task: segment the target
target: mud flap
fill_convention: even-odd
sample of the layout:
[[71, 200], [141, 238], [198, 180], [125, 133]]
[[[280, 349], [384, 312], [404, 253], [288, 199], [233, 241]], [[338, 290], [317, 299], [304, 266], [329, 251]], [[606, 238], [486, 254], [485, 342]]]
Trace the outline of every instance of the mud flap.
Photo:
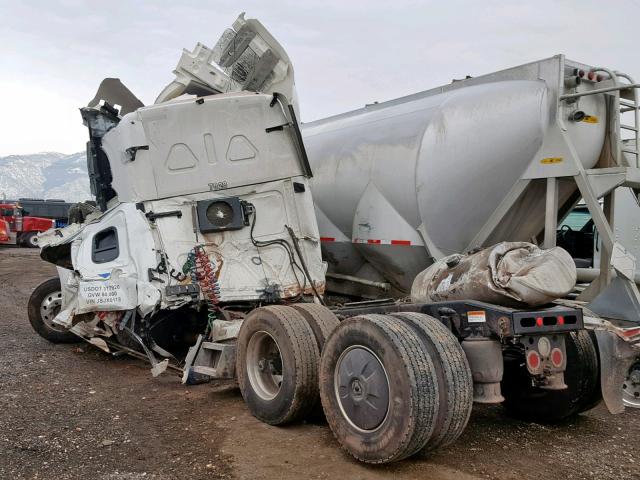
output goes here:
[[601, 373], [601, 382], [602, 396], [609, 411], [613, 414], [622, 413], [625, 409], [622, 396], [622, 386], [626, 378], [628, 371], [632, 365], [640, 356], [639, 351], [613, 333], [608, 331], [600, 330], [595, 330], [600, 357]]

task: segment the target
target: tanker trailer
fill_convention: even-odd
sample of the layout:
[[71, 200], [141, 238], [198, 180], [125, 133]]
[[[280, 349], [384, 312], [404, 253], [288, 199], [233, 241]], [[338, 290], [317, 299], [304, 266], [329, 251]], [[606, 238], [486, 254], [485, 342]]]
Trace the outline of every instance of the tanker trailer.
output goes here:
[[[620, 411], [619, 390], [623, 386], [626, 405], [637, 406], [640, 393], [638, 350], [629, 346], [640, 332], [640, 296], [634, 280], [635, 260], [613, 235], [613, 200], [616, 189], [629, 188], [637, 199], [640, 176], [638, 165], [638, 85], [625, 73], [575, 62], [561, 55], [474, 78], [470, 78], [387, 102], [370, 104], [361, 109], [303, 125], [303, 136], [314, 173], [312, 185], [324, 259], [328, 262], [327, 291], [349, 296], [376, 299], [407, 296], [418, 273], [451, 254], [469, 251], [504, 241], [524, 241], [555, 247], [557, 222], [583, 198], [602, 241], [603, 265], [596, 280], [571, 304], [584, 312], [584, 322], [590, 332], [588, 337], [566, 336], [572, 362], [582, 366], [567, 375], [584, 379], [600, 375], [600, 387], [611, 411]], [[505, 372], [502, 385], [507, 407], [519, 416], [547, 421], [567, 403], [567, 393], [536, 390], [517, 370], [526, 363], [523, 352], [514, 352], [502, 342]], [[604, 328], [625, 341], [612, 343]], [[529, 321], [544, 323], [544, 316], [531, 316]], [[584, 405], [594, 405], [587, 398]]]
[[[622, 157], [615, 127], [619, 116], [608, 111], [608, 102], [616, 95], [614, 74], [558, 56], [479, 77], [458, 81], [430, 90], [303, 125], [304, 140], [314, 172], [312, 187], [325, 258], [328, 262], [332, 289], [374, 298], [391, 293], [407, 294], [415, 275], [438, 258], [503, 241], [539, 241], [544, 230], [548, 178], [557, 179], [554, 210], [563, 216], [581, 197], [573, 177], [586, 172], [598, 182], [606, 171], [593, 168], [637, 166], [637, 155]], [[611, 87], [611, 95], [591, 93]], [[633, 96], [633, 90], [625, 90], [622, 96]], [[571, 100], [561, 95], [582, 95]], [[593, 193], [603, 197], [603, 187]]]

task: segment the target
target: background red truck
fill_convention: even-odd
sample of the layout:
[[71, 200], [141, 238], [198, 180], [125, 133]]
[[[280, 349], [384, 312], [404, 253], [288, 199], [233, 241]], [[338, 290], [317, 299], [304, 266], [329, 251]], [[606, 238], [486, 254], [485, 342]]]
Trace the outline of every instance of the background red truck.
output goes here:
[[0, 220], [0, 243], [9, 241], [9, 227], [8, 222], [4, 221], [5, 220]]
[[[23, 215], [23, 211], [20, 204], [10, 203], [0, 203], [0, 222], [7, 224], [0, 226], [0, 244], [14, 244], [32, 247], [37, 247], [37, 240], [36, 235], [55, 226], [55, 220], [45, 218]], [[8, 230], [5, 235], [2, 235], [2, 230]]]

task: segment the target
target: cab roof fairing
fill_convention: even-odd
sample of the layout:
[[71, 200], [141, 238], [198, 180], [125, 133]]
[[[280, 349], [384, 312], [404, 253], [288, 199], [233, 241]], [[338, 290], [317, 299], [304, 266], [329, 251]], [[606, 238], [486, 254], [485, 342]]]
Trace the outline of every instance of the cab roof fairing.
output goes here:
[[[232, 25], [233, 29], [226, 30], [212, 50], [199, 42], [192, 52], [185, 49], [173, 73], [177, 76], [157, 97], [155, 104], [168, 102], [181, 97], [255, 92], [280, 95], [292, 106], [295, 117], [299, 118], [293, 68], [286, 52], [260, 22], [254, 19], [245, 19], [242, 12]], [[106, 78], [101, 84], [96, 94], [86, 107], [81, 109], [84, 122], [90, 129], [90, 139], [87, 150], [87, 159], [92, 191], [103, 212], [116, 203], [117, 193], [111, 188], [112, 178], [110, 162], [102, 148], [102, 136], [115, 128], [125, 115], [135, 112], [145, 105], [116, 78]], [[149, 148], [145, 145], [134, 146], [134, 151], [122, 152], [134, 159], [136, 150]]]
[[191, 52], [185, 49], [174, 71], [176, 78], [166, 86], [157, 98], [155, 104], [161, 103], [186, 93], [201, 96], [222, 93], [245, 91], [268, 93], [280, 93], [297, 109], [297, 96], [295, 90], [293, 66], [285, 50], [257, 19], [245, 19], [243, 13], [238, 16], [231, 29], [226, 30], [212, 49], [199, 42]]

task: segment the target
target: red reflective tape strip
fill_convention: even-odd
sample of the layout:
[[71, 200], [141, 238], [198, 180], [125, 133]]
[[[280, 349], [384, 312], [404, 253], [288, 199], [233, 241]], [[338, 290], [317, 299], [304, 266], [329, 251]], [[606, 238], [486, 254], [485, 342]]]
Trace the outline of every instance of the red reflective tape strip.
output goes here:
[[[362, 244], [363, 243], [377, 245], [383, 244], [388, 245], [392, 245], [411, 246], [412, 242], [409, 240], [391, 240], [373, 239], [369, 239], [353, 238], [352, 243], [358, 244], [358, 243]], [[321, 237], [321, 241], [335, 241], [335, 238], [327, 237]]]
[[320, 237], [320, 241], [323, 242], [334, 242], [336, 240], [335, 237]]
[[627, 329], [623, 329], [622, 331], [622, 335], [629, 338], [634, 336], [640, 334], [640, 328], [631, 328]]

